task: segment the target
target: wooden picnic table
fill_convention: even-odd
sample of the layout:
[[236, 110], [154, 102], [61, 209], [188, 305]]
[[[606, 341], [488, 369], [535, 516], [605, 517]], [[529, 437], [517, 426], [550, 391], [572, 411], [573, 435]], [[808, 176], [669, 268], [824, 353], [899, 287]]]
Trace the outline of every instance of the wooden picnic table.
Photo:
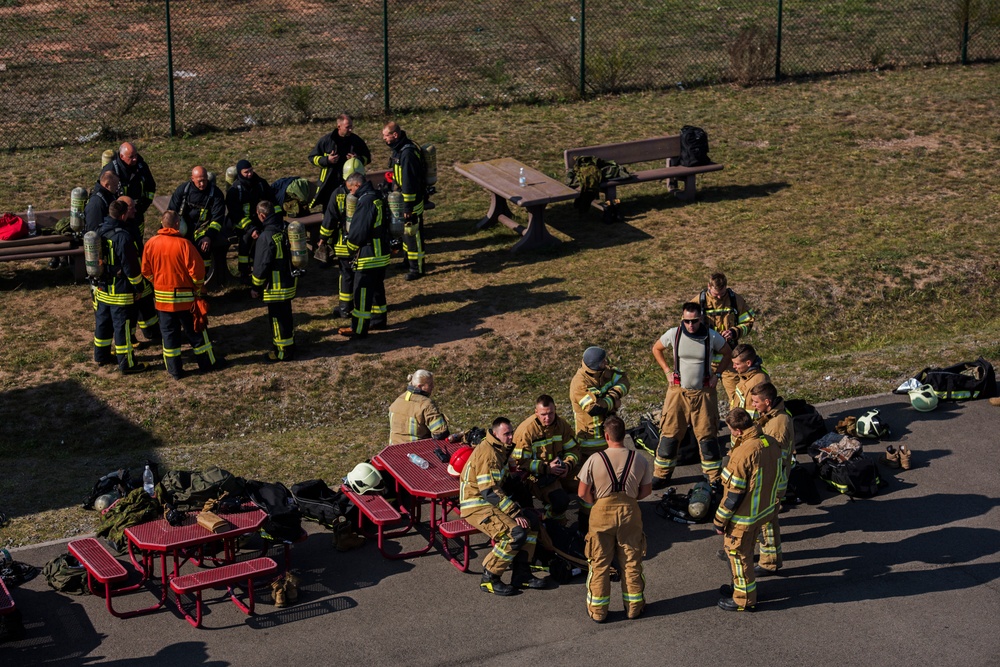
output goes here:
[[[500, 222], [523, 237], [513, 246], [512, 251], [516, 252], [557, 245], [559, 240], [550, 234], [544, 224], [544, 209], [548, 204], [575, 199], [579, 196], [579, 192], [531, 167], [511, 158], [502, 158], [483, 162], [457, 163], [453, 167], [458, 173], [486, 189], [491, 195], [490, 207], [486, 215], [477, 225], [477, 229], [484, 229]], [[508, 202], [525, 209], [528, 214], [528, 227], [524, 227], [511, 218]], [[519, 176], [523, 168], [527, 183], [523, 187], [519, 183]]]

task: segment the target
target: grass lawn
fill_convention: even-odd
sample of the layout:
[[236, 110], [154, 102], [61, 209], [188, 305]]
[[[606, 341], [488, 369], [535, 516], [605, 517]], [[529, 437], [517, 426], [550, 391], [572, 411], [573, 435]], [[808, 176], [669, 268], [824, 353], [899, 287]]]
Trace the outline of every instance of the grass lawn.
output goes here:
[[[128, 379], [95, 367], [92, 361], [93, 318], [88, 289], [42, 263], [0, 263], [0, 509], [13, 518], [0, 535], [0, 547], [92, 531], [95, 515], [77, 508], [95, 480], [107, 471], [155, 457], [163, 468], [195, 468], [216, 464], [244, 477], [287, 483], [320, 477], [332, 483], [387, 442], [387, 406], [404, 389], [406, 374], [421, 366], [437, 373], [435, 397], [457, 429], [484, 424], [500, 413], [519, 421], [530, 413], [537, 393], [552, 393], [568, 417], [568, 384], [587, 345], [602, 344], [634, 380], [622, 410], [629, 424], [661, 403], [666, 382], [648, 351], [654, 339], [679, 320], [678, 306], [701, 290], [710, 271], [722, 270], [759, 313], [750, 341], [757, 347], [783, 395], [815, 401], [887, 391], [922, 368], [976, 358], [1000, 359], [997, 230], [1000, 214], [1000, 177], [996, 168], [1000, 138], [1000, 65], [978, 65], [870, 73], [746, 89], [722, 86], [604, 98], [564, 105], [504, 107], [414, 115], [398, 119], [418, 142], [437, 144], [440, 169], [436, 210], [427, 215], [430, 275], [407, 283], [396, 268], [387, 277], [390, 330], [356, 343], [340, 339], [330, 315], [337, 280], [331, 271], [309, 269], [294, 305], [301, 360], [280, 367], [261, 363], [270, 342], [264, 307], [233, 287], [214, 295], [211, 330], [233, 366], [221, 373], [174, 382], [162, 370]], [[474, 224], [486, 212], [486, 194], [449, 168], [454, 162], [513, 156], [561, 179], [563, 148], [678, 132], [682, 124], [700, 125], [710, 134], [711, 156], [727, 168], [699, 179], [698, 201], [685, 205], [669, 197], [660, 183], [621, 189], [626, 223], [606, 227], [595, 212], [581, 219], [569, 203], [549, 207], [547, 221], [564, 243], [554, 251], [513, 257], [513, 235], [504, 227], [476, 233]], [[172, 191], [198, 162], [219, 173], [246, 156], [268, 180], [295, 174], [316, 177], [305, 157], [327, 125], [305, 125], [176, 139], [136, 139], [164, 194]], [[2, 209], [65, 208], [73, 186], [93, 184], [104, 145], [0, 154]], [[355, 124], [382, 165], [387, 158], [378, 120]], [[157, 362], [158, 347], [139, 356]]]

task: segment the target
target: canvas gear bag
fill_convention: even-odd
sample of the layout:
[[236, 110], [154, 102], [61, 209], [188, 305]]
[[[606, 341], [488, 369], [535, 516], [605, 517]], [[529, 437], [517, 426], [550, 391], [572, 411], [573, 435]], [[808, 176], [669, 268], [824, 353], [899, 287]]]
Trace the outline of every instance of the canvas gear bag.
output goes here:
[[262, 532], [275, 541], [283, 541], [290, 542], [298, 539], [302, 535], [301, 514], [290, 491], [282, 483], [271, 483], [251, 480], [245, 482], [245, 489], [252, 503], [267, 513], [268, 517], [262, 527]]
[[997, 390], [995, 371], [992, 365], [982, 357], [972, 362], [965, 362], [942, 368], [929, 367], [924, 369], [915, 377], [920, 384], [929, 384], [940, 400], [971, 400], [996, 396]]
[[845, 462], [841, 463], [833, 459], [826, 459], [819, 467], [818, 472], [820, 477], [832, 488], [840, 493], [847, 494], [853, 498], [869, 498], [876, 495], [882, 482], [879, 476], [877, 466], [874, 460], [864, 455], [863, 451], [859, 449], [852, 458]]
[[[647, 413], [640, 417], [640, 425], [627, 431], [637, 448], [643, 449], [655, 457], [659, 443], [660, 433], [657, 421], [654, 420], [654, 415]], [[676, 461], [676, 465], [680, 466], [700, 462], [699, 447], [693, 431], [689, 426], [686, 432], [685, 439], [679, 444]]]
[[126, 542], [124, 531], [128, 527], [156, 519], [162, 517], [162, 508], [158, 500], [148, 495], [143, 488], [138, 488], [131, 491], [103, 513], [97, 529], [97, 535], [104, 538], [119, 554], [123, 552]]
[[687, 125], [682, 127], [680, 134], [680, 143], [681, 147], [680, 166], [691, 167], [706, 165], [712, 163], [708, 155], [709, 148], [708, 135], [702, 128]]
[[828, 429], [823, 418], [814, 406], [801, 399], [790, 399], [784, 401], [786, 410], [792, 415], [794, 430], [793, 444], [795, 453], [805, 453], [809, 446], [828, 433]]
[[101, 477], [95, 484], [89, 495], [85, 497], [82, 505], [83, 509], [93, 509], [93, 503], [99, 497], [108, 493], [117, 492], [122, 498], [138, 485], [131, 478], [129, 470], [124, 468], [114, 471], [112, 471]]
[[51, 588], [61, 592], [73, 595], [85, 595], [89, 593], [87, 582], [87, 571], [71, 554], [65, 553], [48, 562], [42, 570], [42, 574]]
[[629, 170], [613, 161], [591, 156], [579, 156], [574, 161], [574, 167], [567, 172], [567, 183], [571, 187], [580, 189], [580, 194], [574, 202], [574, 208], [583, 213], [600, 194], [600, 184], [609, 180], [624, 178], [632, 175]]
[[291, 494], [303, 517], [309, 520], [315, 521], [333, 530], [338, 522], [338, 517], [346, 517], [352, 522], [357, 519], [357, 510], [346, 496], [340, 491], [335, 492], [329, 488], [323, 480], [316, 479], [298, 483], [292, 486]]
[[157, 486], [157, 496], [163, 503], [168, 504], [181, 511], [200, 511], [207, 500], [220, 498], [226, 492], [231, 497], [243, 497], [244, 493], [244, 480], [217, 466], [213, 466], [201, 471], [172, 470], [167, 472]]

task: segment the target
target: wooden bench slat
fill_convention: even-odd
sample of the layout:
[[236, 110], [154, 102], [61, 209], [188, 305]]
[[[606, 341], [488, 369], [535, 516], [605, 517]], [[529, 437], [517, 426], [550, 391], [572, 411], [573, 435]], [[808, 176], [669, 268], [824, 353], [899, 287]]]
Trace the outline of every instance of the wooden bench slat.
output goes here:
[[680, 156], [680, 135], [669, 135], [649, 139], [598, 145], [568, 149], [564, 153], [566, 168], [571, 169], [577, 157], [586, 156], [592, 156], [608, 160], [613, 160], [620, 164], [629, 164], [659, 160]]
[[239, 562], [210, 569], [202, 570], [172, 579], [170, 583], [171, 588], [177, 593], [182, 594], [199, 591], [208, 588], [227, 585], [260, 576], [268, 575], [277, 571], [278, 566], [272, 559], [264, 557], [251, 560]]
[[93, 577], [103, 584], [113, 583], [127, 579], [128, 575], [123, 565], [102, 546], [96, 538], [86, 538], [69, 542], [68, 547], [69, 552], [84, 566]]

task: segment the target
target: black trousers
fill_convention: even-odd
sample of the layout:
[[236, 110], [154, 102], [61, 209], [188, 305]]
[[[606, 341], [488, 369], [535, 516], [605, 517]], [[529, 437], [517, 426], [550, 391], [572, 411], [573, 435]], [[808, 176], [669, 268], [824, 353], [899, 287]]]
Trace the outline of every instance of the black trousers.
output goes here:
[[109, 363], [115, 359], [120, 369], [124, 370], [134, 367], [136, 363], [133, 352], [132, 330], [134, 326], [136, 310], [134, 306], [123, 306], [113, 305], [98, 301], [96, 307], [95, 315], [94, 360], [99, 363]]
[[350, 257], [337, 257], [340, 269], [339, 282], [339, 306], [344, 313], [349, 313], [353, 308], [353, 295], [355, 276], [355, 272], [353, 268], [353, 259]]
[[352, 328], [355, 335], [366, 335], [372, 326], [384, 326], [387, 321], [387, 309], [384, 282], [386, 268], [382, 268], [359, 270], [355, 272], [352, 319]]
[[403, 239], [404, 265], [409, 273], [423, 274], [424, 270], [424, 262], [425, 254], [423, 236], [423, 214], [412, 216], [408, 222], [411, 226], [415, 224], [417, 230], [415, 234], [404, 234]]
[[194, 351], [196, 360], [200, 369], [207, 372], [217, 362], [207, 329], [200, 333], [194, 332], [193, 317], [190, 309], [182, 311], [159, 311], [159, 325], [163, 340], [162, 344], [164, 361], [168, 372], [175, 377], [181, 377], [183, 370], [180, 350], [185, 339]]
[[291, 300], [267, 302], [268, 317], [271, 328], [273, 349], [278, 359], [284, 361], [292, 360], [295, 354], [293, 318]]
[[160, 336], [160, 331], [157, 325], [158, 323], [159, 313], [155, 308], [155, 303], [153, 291], [151, 289], [148, 295], [144, 295], [136, 299], [136, 304], [138, 311], [138, 327], [143, 333], [147, 340], [157, 340]]

